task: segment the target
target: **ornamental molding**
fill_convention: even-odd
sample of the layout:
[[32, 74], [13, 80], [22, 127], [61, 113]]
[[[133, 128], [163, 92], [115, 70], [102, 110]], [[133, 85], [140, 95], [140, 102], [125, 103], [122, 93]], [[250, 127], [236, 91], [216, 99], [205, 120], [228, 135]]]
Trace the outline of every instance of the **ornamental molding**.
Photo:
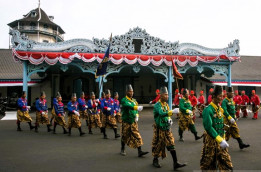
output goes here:
[[[147, 30], [137, 27], [132, 29], [131, 29], [126, 33], [122, 35], [117, 35], [112, 38], [110, 53], [115, 54], [133, 54], [156, 55], [167, 55], [171, 54], [176, 55], [201, 56], [219, 56], [224, 55], [228, 57], [235, 56], [239, 56], [240, 47], [239, 44], [239, 40], [235, 39], [233, 42], [229, 43], [226, 48], [218, 49], [213, 49], [202, 46], [197, 44], [191, 43], [179, 43], [178, 41], [174, 42], [167, 42], [157, 37], [152, 36], [145, 31]], [[52, 43], [39, 43], [28, 39], [25, 35], [21, 35], [18, 30], [10, 30], [12, 46], [15, 50], [26, 51], [44, 51], [84, 53], [104, 53], [109, 45], [109, 40], [103, 39], [93, 38], [92, 40], [84, 39], [74, 39], [62, 42]], [[135, 53], [135, 49], [134, 42], [135, 40], [140, 42], [140, 53]]]

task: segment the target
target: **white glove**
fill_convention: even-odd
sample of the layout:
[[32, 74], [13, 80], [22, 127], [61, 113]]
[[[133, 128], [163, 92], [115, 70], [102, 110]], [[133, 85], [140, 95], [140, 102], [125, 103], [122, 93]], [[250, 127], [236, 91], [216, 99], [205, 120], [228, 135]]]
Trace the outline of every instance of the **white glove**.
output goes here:
[[176, 108], [172, 110], [173, 115], [174, 114], [178, 114], [179, 112], [179, 108]]
[[247, 102], [245, 102], [245, 105], [247, 105]]
[[152, 101], [150, 101], [149, 104], [152, 104]]
[[170, 118], [169, 117], [168, 122], [171, 126], [173, 123], [172, 119]]
[[257, 105], [257, 108], [259, 108], [259, 105]]
[[226, 141], [227, 140], [222, 140], [221, 144], [220, 142], [220, 147], [224, 149], [230, 146], [229, 145]]
[[235, 122], [235, 121], [232, 117], [230, 120], [231, 125], [232, 124], [236, 123]]
[[116, 115], [116, 112], [113, 114], [115, 118]]
[[99, 99], [96, 99], [96, 102], [99, 102]]
[[181, 99], [181, 97], [178, 98]]
[[86, 104], [85, 106], [86, 110], [88, 107]]
[[191, 116], [192, 112], [190, 109], [188, 112]]
[[109, 107], [107, 107], [107, 111], [110, 111], [112, 109]]
[[143, 106], [138, 106], [138, 109], [136, 110], [141, 111], [143, 110]]
[[252, 105], [254, 103], [251, 102], [250, 104]]
[[44, 111], [40, 114], [45, 115], [45, 112]]
[[79, 112], [75, 111], [74, 110], [74, 114], [78, 116], [80, 116]]
[[29, 110], [31, 107], [30, 106], [26, 106], [27, 109]]
[[198, 101], [197, 104], [198, 105], [201, 103]]
[[138, 114], [137, 116], [136, 114], [135, 121], [136, 122], [138, 122], [139, 118]]

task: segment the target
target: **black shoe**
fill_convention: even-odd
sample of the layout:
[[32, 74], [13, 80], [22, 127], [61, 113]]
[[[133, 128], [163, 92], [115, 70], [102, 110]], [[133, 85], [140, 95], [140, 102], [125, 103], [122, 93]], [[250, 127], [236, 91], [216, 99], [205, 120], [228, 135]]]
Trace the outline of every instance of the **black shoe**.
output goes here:
[[104, 139], [108, 139], [107, 135], [104, 135]]
[[53, 130], [53, 134], [56, 134], [55, 130], [54, 132]]
[[138, 153], [138, 157], [142, 157], [144, 155], [148, 154], [150, 152], [146, 152], [140, 151]]
[[122, 156], [126, 156], [126, 153], [124, 149], [122, 149], [120, 153]]
[[35, 132], [38, 133], [38, 128], [35, 128]]
[[157, 161], [159, 160], [155, 158], [153, 160], [153, 166], [157, 168], [161, 168], [161, 164]]
[[80, 135], [81, 136], [85, 135], [85, 133], [83, 132], [81, 132]]
[[201, 137], [197, 136], [196, 135], [195, 140], [198, 140], [202, 138], [202, 135]]
[[68, 133], [65, 129], [63, 133], [64, 134], [68, 134]]
[[251, 146], [248, 144], [243, 144], [245, 143], [242, 144], [239, 146], [241, 150], [242, 149], [247, 148]]
[[184, 140], [182, 136], [181, 138], [180, 136], [179, 141], [184, 142]]
[[36, 129], [35, 128], [35, 126], [30, 126], [30, 130]]
[[93, 134], [93, 132], [91, 131], [89, 131], [89, 134]]
[[188, 164], [182, 164], [178, 162], [176, 164], [175, 162], [173, 166], [174, 170], [175, 170], [179, 168], [181, 168], [187, 165]]
[[48, 128], [47, 131], [49, 132], [54, 131], [52, 129]]
[[116, 133], [115, 138], [119, 138], [120, 136], [121, 135], [117, 134]]

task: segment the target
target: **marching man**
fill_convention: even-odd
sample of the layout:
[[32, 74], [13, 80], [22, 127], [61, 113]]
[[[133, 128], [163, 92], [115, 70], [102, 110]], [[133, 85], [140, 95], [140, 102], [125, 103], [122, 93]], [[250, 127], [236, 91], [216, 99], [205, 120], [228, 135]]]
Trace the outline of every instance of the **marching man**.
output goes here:
[[220, 104], [223, 98], [222, 95], [222, 87], [220, 86], [216, 86], [215, 89], [212, 94], [213, 95], [213, 99], [211, 103], [204, 109], [203, 114], [203, 125], [205, 130], [204, 134], [203, 145], [200, 162], [200, 167], [202, 171], [215, 170], [233, 170], [233, 166], [231, 160], [231, 158], [228, 152], [228, 150], [229, 144], [226, 142], [225, 137], [224, 123], [223, 114], [223, 110], [220, 106]]
[[160, 91], [158, 88], [156, 91], [156, 98], [148, 103], [153, 104], [157, 103], [160, 98], [160, 93], [159, 95]]
[[193, 116], [193, 118], [192, 118], [195, 123], [196, 114], [195, 116], [196, 107], [198, 103], [196, 96], [195, 97], [194, 92], [192, 89], [189, 96], [190, 103], [191, 101]]
[[223, 100], [222, 104], [221, 108], [222, 107], [224, 114], [224, 124], [226, 124], [225, 128], [224, 126], [226, 133], [226, 141], [228, 141], [230, 137], [232, 137], [237, 140], [239, 145], [240, 149], [243, 149], [249, 147], [249, 145], [248, 144], [244, 144], [239, 134], [239, 129], [236, 122], [235, 121], [235, 113], [236, 115], [235, 107], [235, 103], [233, 100], [233, 96], [234, 92], [233, 91], [233, 87], [228, 87], [227, 93], [227, 97]]
[[87, 110], [88, 106], [87, 108], [87, 103], [85, 99], [85, 93], [83, 92], [82, 91], [81, 96], [78, 100], [79, 106], [80, 119], [84, 119], [86, 122], [87, 127], [88, 125], [88, 115]]
[[249, 98], [246, 94], [245, 96], [245, 92], [243, 89], [241, 92], [241, 99], [242, 97], [241, 106], [241, 110], [243, 113], [243, 118], [247, 118], [248, 114], [247, 111], [247, 107], [249, 103]]
[[26, 92], [24, 91], [23, 90], [21, 98], [18, 99], [17, 103], [18, 107], [17, 114], [17, 131], [22, 131], [21, 126], [20, 128], [20, 123], [23, 122], [27, 122], [29, 124], [30, 130], [34, 129], [36, 127], [32, 126], [31, 121], [32, 123], [32, 118], [30, 117], [29, 112], [30, 106], [27, 105]]
[[118, 123], [122, 123], [121, 116], [121, 114], [120, 109], [121, 111], [120, 107], [120, 103], [118, 99], [119, 97], [118, 92], [115, 92], [114, 95], [114, 102], [116, 114], [116, 117], [115, 115], [116, 120]]
[[138, 106], [138, 105], [137, 101], [133, 98], [133, 89], [131, 85], [127, 85], [126, 90], [126, 97], [122, 98], [121, 102], [122, 106], [122, 121], [121, 140], [121, 155], [126, 156], [125, 148], [125, 144], [126, 144], [131, 148], [138, 149], [138, 157], [142, 157], [144, 155], [148, 154], [148, 152], [143, 152], [141, 148], [142, 144], [143, 146], [143, 141], [139, 132], [138, 128], [138, 124], [139, 116], [138, 111], [142, 111], [143, 110], [143, 106]]
[[260, 100], [258, 94], [257, 96], [255, 90], [252, 90], [251, 102], [253, 114], [254, 114], [252, 119], [256, 120], [258, 117], [258, 112], [260, 108]]
[[206, 105], [208, 105], [212, 102], [212, 98], [213, 88], [210, 88], [208, 97]]
[[179, 123], [178, 121], [179, 127], [179, 131], [180, 141], [184, 141], [183, 136], [183, 132], [187, 129], [188, 129], [194, 134], [195, 138], [195, 140], [199, 140], [201, 137], [198, 136], [197, 133], [193, 120], [192, 121], [193, 116], [192, 107], [191, 103], [189, 99], [189, 91], [186, 89], [184, 89], [183, 93], [183, 97], [180, 101], [179, 110], [180, 110], [179, 115]]
[[154, 114], [154, 122], [155, 120], [154, 128], [152, 144], [152, 154], [154, 158], [153, 161], [153, 166], [157, 168], [161, 168], [161, 166], [158, 161], [159, 156], [160, 157], [165, 158], [166, 156], [165, 147], [169, 151], [172, 157], [173, 161], [173, 166], [174, 170], [186, 166], [186, 164], [179, 163], [177, 159], [177, 156], [175, 147], [174, 138], [171, 129], [172, 121], [171, 117], [174, 113], [178, 113], [179, 109], [177, 108], [171, 111], [167, 103], [168, 99], [168, 91], [166, 87], [162, 87], [160, 90], [160, 100], [155, 104], [153, 112]]
[[68, 133], [66, 129], [65, 128], [67, 127], [64, 116], [65, 118], [64, 104], [62, 102], [62, 97], [59, 92], [58, 92], [56, 96], [57, 101], [54, 105], [54, 113], [55, 111], [54, 118], [54, 123], [53, 134], [56, 134], [56, 126], [59, 125], [63, 128], [63, 134], [67, 134]]
[[204, 94], [204, 92], [202, 89], [200, 92], [200, 95], [198, 99], [198, 104], [199, 116], [200, 114], [199, 118], [202, 118], [202, 113], [204, 109], [205, 105], [205, 98], [203, 94]]
[[95, 99], [95, 95], [94, 92], [91, 92], [91, 99], [89, 100], [87, 104], [88, 104], [88, 111], [89, 113], [88, 118], [89, 116], [88, 121], [89, 121], [88, 124], [89, 134], [93, 134], [92, 129], [93, 128], [97, 128], [97, 127], [101, 129], [102, 125], [101, 121], [100, 120], [100, 109], [101, 101], [100, 103], [99, 99]]
[[38, 132], [38, 128], [40, 123], [42, 124], [46, 124], [47, 126], [47, 131], [49, 132], [53, 130], [51, 129], [50, 128], [50, 122], [48, 118], [48, 111], [47, 102], [45, 98], [46, 98], [46, 95], [44, 91], [42, 92], [41, 93], [40, 98], [37, 100], [35, 104], [36, 104], [36, 119], [35, 128], [35, 132]]
[[235, 103], [236, 113], [236, 117], [239, 118], [240, 118], [240, 112], [242, 101], [242, 97], [238, 94], [238, 90], [235, 90], [235, 95], [233, 99], [233, 100]]
[[68, 112], [68, 121], [69, 137], [71, 134], [71, 129], [74, 128], [78, 128], [79, 132], [80, 132], [80, 136], [84, 135], [86, 133], [82, 132], [81, 125], [79, 110], [79, 103], [75, 100], [77, 100], [76, 93], [73, 93], [71, 99], [71, 101], [67, 104]]

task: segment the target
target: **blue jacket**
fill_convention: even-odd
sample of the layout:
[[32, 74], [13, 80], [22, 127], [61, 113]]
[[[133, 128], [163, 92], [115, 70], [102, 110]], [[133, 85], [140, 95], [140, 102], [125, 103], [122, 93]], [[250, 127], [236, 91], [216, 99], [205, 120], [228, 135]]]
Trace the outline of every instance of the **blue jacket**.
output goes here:
[[92, 111], [92, 114], [98, 114], [100, 110], [100, 104], [101, 104], [99, 101], [98, 106], [95, 105], [96, 101], [95, 99], [94, 102], [90, 99], [91, 100], [88, 100], [87, 106], [88, 104], [88, 109]]
[[47, 103], [46, 99], [41, 100], [39, 97], [38, 101], [37, 99], [35, 105], [36, 103], [36, 110], [41, 113], [43, 111], [47, 111], [48, 110]]
[[27, 103], [27, 99], [19, 98], [17, 102], [18, 108], [19, 110], [23, 111], [27, 111], [27, 107], [26, 109]]
[[[112, 98], [106, 99], [106, 98], [102, 100], [101, 104], [103, 111], [104, 114], [107, 115], [113, 115], [115, 110], [114, 109], [114, 100]], [[109, 112], [107, 109], [109, 106], [111, 109]]]
[[58, 103], [54, 104], [54, 107], [56, 115], [60, 114], [63, 115], [64, 113], [64, 106], [62, 102], [58, 102], [60, 103], [56, 102]]
[[120, 108], [120, 104], [119, 100], [114, 99], [114, 108], [117, 113], [119, 112]]
[[85, 111], [86, 110], [85, 105], [86, 107], [86, 103], [85, 99], [80, 98], [78, 99], [79, 107], [80, 112], [81, 111]]
[[73, 101], [69, 101], [68, 105], [67, 103], [67, 109], [68, 107], [69, 114], [74, 114], [74, 111], [79, 111], [79, 105], [77, 101], [73, 103], [71, 102]]

